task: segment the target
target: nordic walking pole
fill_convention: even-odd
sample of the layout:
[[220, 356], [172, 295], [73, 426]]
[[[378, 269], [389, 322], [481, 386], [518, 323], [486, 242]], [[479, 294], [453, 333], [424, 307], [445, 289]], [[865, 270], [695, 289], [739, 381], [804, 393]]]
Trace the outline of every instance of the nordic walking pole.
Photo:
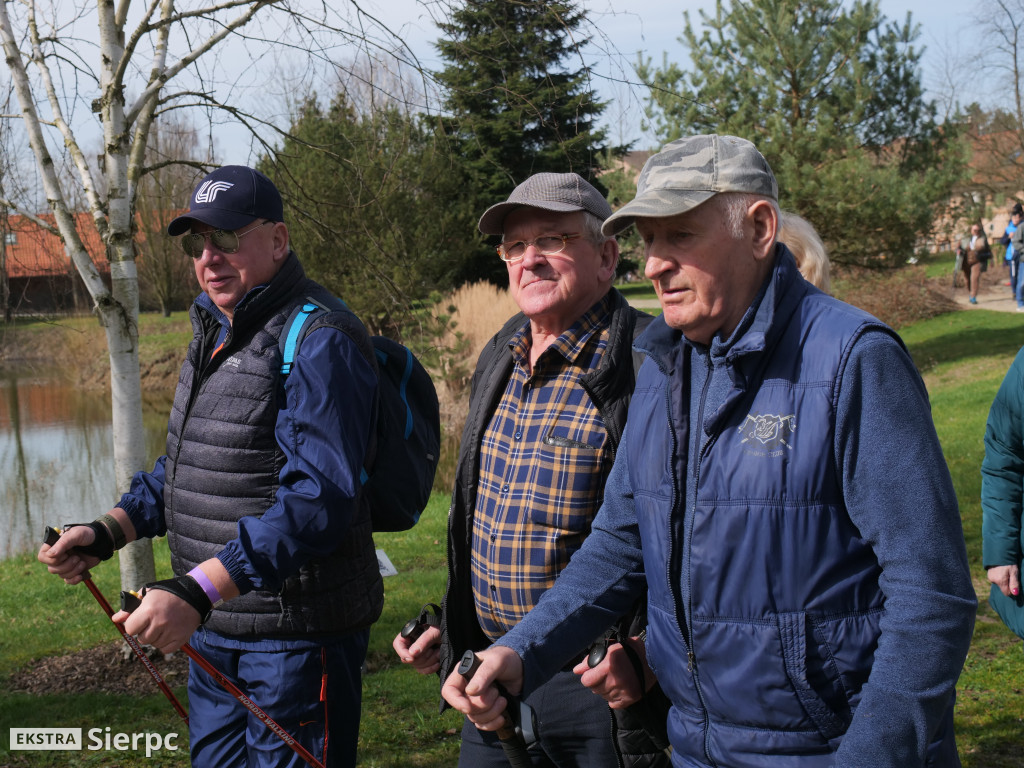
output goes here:
[[[510, 722], [498, 729], [496, 733], [501, 742], [505, 754], [512, 768], [529, 768], [532, 764], [524, 739], [511, 723], [511, 719], [508, 706], [505, 713], [505, 719]], [[481, 659], [471, 650], [466, 650], [456, 671], [468, 681], [474, 676], [481, 663]], [[499, 690], [510, 703], [512, 698], [499, 686]]]
[[[252, 714], [313, 768], [325, 768], [323, 764], [318, 760], [232, 682], [221, 673], [208, 661], [187, 643], [180, 648], [186, 655], [219, 683], [226, 690], [230, 693]], [[140, 604], [141, 598], [137, 593], [129, 591], [121, 591], [121, 609], [131, 614]]]
[[[187, 712], [175, 696], [134, 636], [128, 635], [120, 624], [115, 624], [125, 641], [137, 656], [186, 725], [189, 721]], [[95, 585], [90, 577], [86, 576], [82, 581], [100, 605], [109, 618], [115, 615], [109, 603]], [[46, 525], [44, 532], [44, 542], [52, 547], [57, 541], [62, 531]]]

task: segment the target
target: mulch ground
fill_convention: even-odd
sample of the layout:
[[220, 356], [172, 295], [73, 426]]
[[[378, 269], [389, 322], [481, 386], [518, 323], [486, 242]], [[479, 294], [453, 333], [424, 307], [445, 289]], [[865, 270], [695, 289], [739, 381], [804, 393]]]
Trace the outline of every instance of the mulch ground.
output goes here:
[[[8, 690], [35, 694], [72, 694], [90, 692], [141, 695], [160, 692], [157, 685], [142, 663], [121, 640], [61, 656], [44, 658], [13, 674], [8, 681]], [[173, 688], [186, 685], [189, 659], [182, 653], [176, 653], [167, 658], [154, 649], [149, 657], [168, 685]], [[122, 649], [129, 653], [126, 657]]]

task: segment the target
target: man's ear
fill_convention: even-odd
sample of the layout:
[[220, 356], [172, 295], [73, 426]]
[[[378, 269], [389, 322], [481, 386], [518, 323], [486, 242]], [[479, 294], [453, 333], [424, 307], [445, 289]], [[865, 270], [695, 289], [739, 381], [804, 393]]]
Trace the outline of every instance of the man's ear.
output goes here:
[[775, 207], [768, 200], [759, 200], [750, 207], [748, 214], [753, 226], [752, 242], [754, 258], [759, 261], [773, 254], [779, 225], [778, 213]]
[[610, 238], [602, 243], [600, 251], [599, 277], [603, 280], [613, 280], [615, 275], [620, 253], [618, 244], [616, 238]]
[[274, 254], [275, 261], [282, 261], [288, 256], [289, 250], [289, 234], [286, 225], [282, 222], [274, 222], [272, 231]]

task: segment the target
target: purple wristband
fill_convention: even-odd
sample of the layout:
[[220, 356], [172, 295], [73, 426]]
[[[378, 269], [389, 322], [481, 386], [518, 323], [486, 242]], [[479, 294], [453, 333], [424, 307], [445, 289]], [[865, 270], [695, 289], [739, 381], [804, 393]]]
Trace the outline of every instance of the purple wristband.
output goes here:
[[225, 602], [217, 589], [207, 575], [197, 566], [188, 573], [187, 575], [193, 578], [200, 586], [206, 595], [211, 600], [212, 607], [216, 607]]

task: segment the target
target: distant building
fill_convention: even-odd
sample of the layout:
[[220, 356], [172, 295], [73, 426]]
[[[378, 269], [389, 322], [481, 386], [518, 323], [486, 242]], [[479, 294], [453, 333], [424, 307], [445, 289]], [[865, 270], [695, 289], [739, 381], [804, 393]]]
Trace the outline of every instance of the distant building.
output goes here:
[[[89, 311], [92, 306], [92, 301], [80, 276], [67, 255], [61, 239], [26, 216], [11, 215], [0, 226], [4, 240], [3, 259], [0, 263], [0, 277], [7, 277], [9, 314], [28, 316], [77, 313]], [[74, 214], [78, 232], [102, 279], [109, 285], [110, 279], [109, 263], [92, 219], [88, 213]], [[54, 224], [53, 214], [45, 214], [37, 217], [47, 224]]]
[[971, 152], [968, 162], [970, 179], [958, 188], [935, 220], [930, 236], [919, 243], [919, 249], [931, 252], [950, 251], [955, 248], [960, 238], [968, 234], [972, 221], [979, 220], [990, 241], [999, 240], [1009, 222], [1010, 210], [1015, 202], [1024, 200], [1024, 146], [1021, 135], [1014, 131], [997, 131], [988, 133], [969, 133]]

